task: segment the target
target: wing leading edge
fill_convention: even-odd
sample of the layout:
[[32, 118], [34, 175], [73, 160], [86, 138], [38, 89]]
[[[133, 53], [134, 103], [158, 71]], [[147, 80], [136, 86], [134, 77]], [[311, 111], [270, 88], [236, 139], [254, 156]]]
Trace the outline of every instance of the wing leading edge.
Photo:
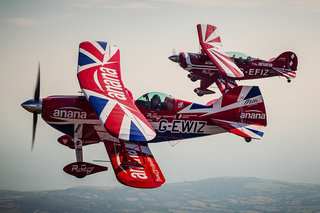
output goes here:
[[118, 47], [105, 42], [94, 41], [92, 42], [87, 41], [80, 43], [79, 49], [78, 70], [78, 79], [83, 92], [104, 126], [111, 135], [117, 138], [128, 141], [148, 141], [153, 139], [156, 134], [154, 130], [146, 119], [141, 113], [135, 105], [133, 100], [128, 93], [121, 80], [120, 63], [120, 52]]

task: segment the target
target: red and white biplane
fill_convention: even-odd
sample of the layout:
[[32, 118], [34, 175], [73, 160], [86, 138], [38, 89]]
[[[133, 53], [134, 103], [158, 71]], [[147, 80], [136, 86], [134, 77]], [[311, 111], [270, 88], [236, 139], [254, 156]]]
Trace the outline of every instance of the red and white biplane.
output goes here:
[[77, 76], [84, 95], [74, 96], [62, 95], [40, 98], [40, 67], [34, 97], [23, 103], [22, 107], [33, 113], [33, 126], [32, 147], [33, 147], [38, 114], [42, 115], [43, 120], [51, 126], [65, 134], [58, 138], [59, 143], [75, 150], [76, 161], [64, 167], [64, 172], [79, 178], [99, 172], [106, 171], [108, 167], [85, 162], [83, 158], [83, 146], [99, 143], [103, 143], [108, 154], [114, 171], [119, 182], [128, 186], [140, 188], [154, 188], [160, 186], [166, 181], [147, 144], [153, 143], [191, 138], [228, 132], [241, 136], [248, 142], [252, 139], [260, 139], [263, 135], [263, 130], [267, 123], [264, 102], [258, 86], [237, 86], [224, 93], [219, 99], [213, 100], [206, 105], [198, 104], [178, 99], [160, 92], [151, 92], [144, 95], [134, 101], [131, 93], [124, 85], [121, 79], [120, 64], [120, 53], [117, 47], [108, 43], [96, 41], [91, 42], [87, 41], [80, 44]]
[[236, 80], [242, 80], [257, 79], [278, 76], [282, 76], [286, 78], [289, 83], [291, 79], [296, 77], [296, 73], [298, 62], [297, 56], [292, 52], [288, 51], [281, 54], [277, 57], [267, 61], [251, 57], [243, 53], [235, 52], [227, 52], [225, 53], [219, 50], [222, 46], [219, 32], [217, 27], [207, 24], [198, 24], [197, 29], [201, 51], [200, 53], [192, 53], [182, 52], [177, 55], [173, 55], [168, 58], [172, 61], [178, 63], [181, 67], [189, 72], [188, 77], [193, 81], [200, 80], [200, 86], [193, 91], [200, 96], [213, 93], [215, 92], [207, 88], [215, 82], [219, 89], [223, 93], [236, 86]]

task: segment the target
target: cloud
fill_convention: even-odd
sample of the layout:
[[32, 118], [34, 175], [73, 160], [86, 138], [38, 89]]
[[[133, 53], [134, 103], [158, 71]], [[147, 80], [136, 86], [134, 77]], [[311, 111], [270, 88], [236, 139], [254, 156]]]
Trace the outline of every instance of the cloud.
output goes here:
[[160, 2], [175, 3], [183, 5], [191, 6], [195, 7], [195, 6], [199, 7], [222, 6], [226, 6], [244, 8], [250, 8], [265, 7], [274, 8], [276, 7], [290, 9], [288, 10], [304, 11], [316, 13], [320, 13], [320, 1], [312, 0], [280, 0], [282, 1], [274, 0], [240, 0], [242, 1], [236, 0], [153, 0], [153, 2]]
[[41, 21], [33, 19], [20, 17], [16, 17], [4, 19], [0, 19], [0, 22], [6, 23], [12, 25], [22, 27], [28, 27], [42, 24], [46, 23], [55, 22], [59, 22], [75, 18], [77, 16], [73, 14], [64, 14], [66, 15], [62, 15], [53, 17], [46, 17], [46, 18], [41, 20]]
[[[241, 0], [243, 1], [235, 0], [155, 0], [153, 1], [162, 2], [167, 2], [176, 3], [193, 6], [200, 6], [198, 7], [205, 6], [229, 6], [244, 7], [248, 8], [255, 7], [261, 5], [263, 5], [267, 3], [267, 1], [249, 0]], [[273, 0], [269, 1], [271, 2]]]
[[22, 27], [32, 26], [40, 24], [42, 22], [33, 19], [18, 17], [13, 17], [15, 18], [1, 19], [2, 22], [17, 26]]
[[72, 3], [72, 5], [79, 7], [99, 7], [103, 8], [120, 9], [139, 9], [152, 8], [156, 8], [156, 6], [150, 2], [147, 3], [146, 1], [135, 1], [125, 0], [121, 1], [107, 0], [74, 0]]
[[293, 1], [292, 2], [292, 3], [295, 7], [296, 8], [300, 10], [303, 10], [314, 13], [320, 13], [320, 1], [310, 0], [295, 0]]
[[103, 7], [108, 8], [115, 8], [132, 9], [136, 9], [153, 8], [157, 8], [154, 5], [142, 2], [128, 2], [130, 3], [118, 4], [112, 4], [106, 5]]

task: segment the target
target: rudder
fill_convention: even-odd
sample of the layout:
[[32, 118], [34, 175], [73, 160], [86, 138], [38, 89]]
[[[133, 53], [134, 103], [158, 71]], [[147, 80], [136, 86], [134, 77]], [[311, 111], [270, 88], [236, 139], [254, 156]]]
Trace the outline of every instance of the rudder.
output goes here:
[[296, 54], [292, 52], [289, 51], [281, 53], [278, 57], [277, 57], [270, 62], [273, 64], [273, 67], [285, 69], [289, 69], [292, 71], [296, 71], [297, 69], [298, 63], [298, 59]]

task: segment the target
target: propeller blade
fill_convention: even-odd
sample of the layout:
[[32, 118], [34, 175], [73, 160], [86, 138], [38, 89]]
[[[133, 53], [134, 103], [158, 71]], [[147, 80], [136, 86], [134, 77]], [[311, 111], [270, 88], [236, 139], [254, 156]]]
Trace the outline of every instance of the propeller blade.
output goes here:
[[40, 63], [38, 63], [38, 72], [36, 86], [35, 90], [34, 97], [35, 102], [39, 102], [40, 90]]
[[37, 125], [37, 121], [38, 117], [37, 113], [33, 113], [33, 122], [32, 137], [32, 143], [31, 150], [33, 150], [35, 138], [36, 129]]
[[172, 50], [172, 55], [176, 55], [176, 51], [174, 47]]
[[38, 116], [37, 113], [33, 113], [33, 122], [32, 137], [32, 143], [31, 150], [33, 150], [35, 138], [36, 129]]

